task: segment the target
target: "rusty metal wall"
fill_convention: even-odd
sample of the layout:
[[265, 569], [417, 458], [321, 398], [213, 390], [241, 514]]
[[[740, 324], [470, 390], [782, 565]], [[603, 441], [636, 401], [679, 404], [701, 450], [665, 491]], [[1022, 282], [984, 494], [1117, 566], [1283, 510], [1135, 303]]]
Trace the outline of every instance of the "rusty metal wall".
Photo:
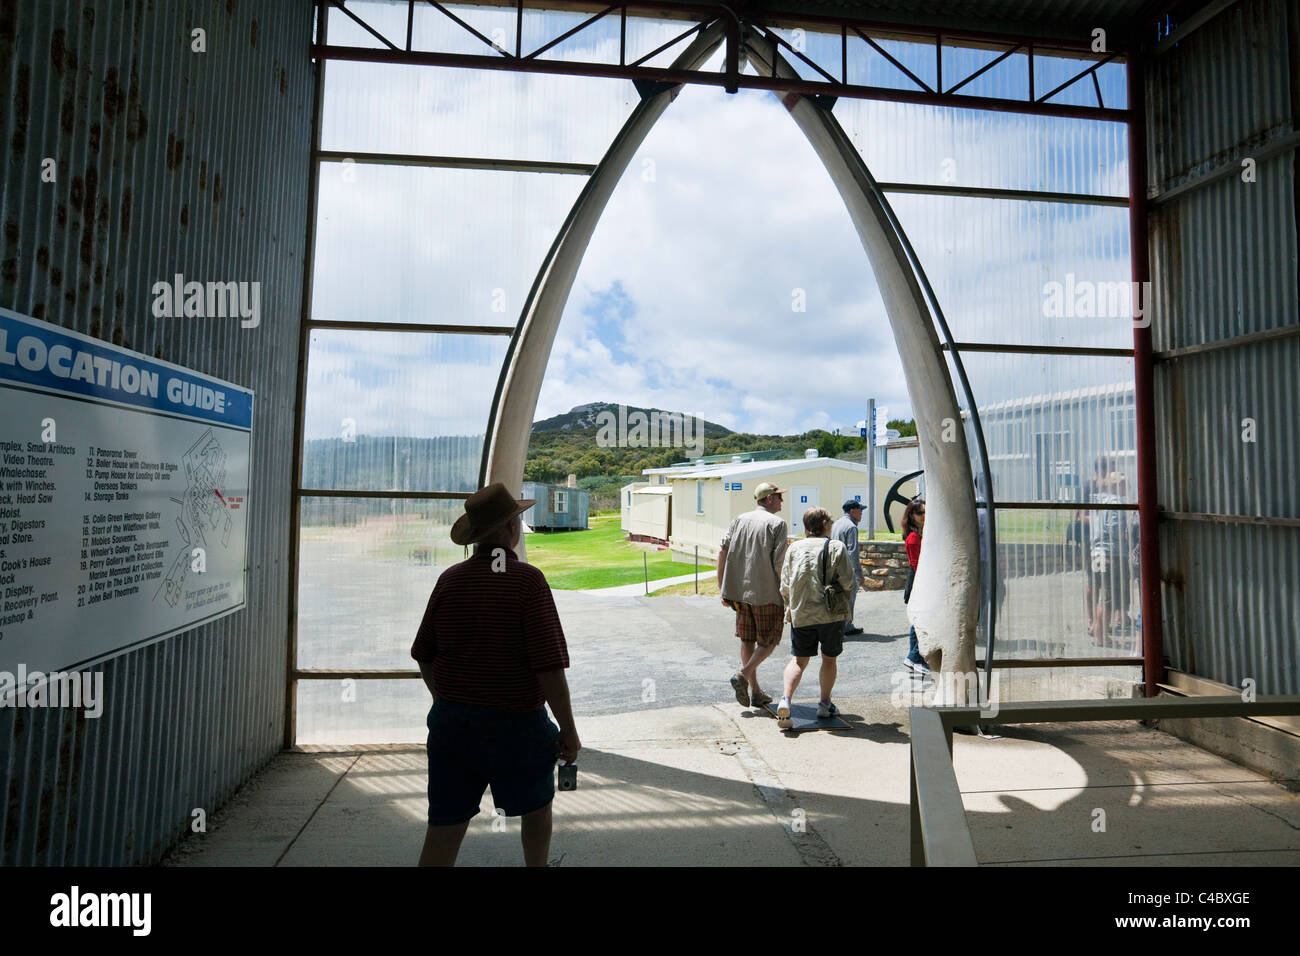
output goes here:
[[[1290, 338], [1165, 360], [1155, 368], [1160, 507], [1171, 511], [1296, 519], [1300, 509], [1300, 338]], [[1158, 350], [1183, 348], [1300, 323], [1295, 149], [1258, 161], [1252, 183], [1238, 172], [1178, 196], [1152, 210], [1150, 231], [1154, 298], [1153, 345]], [[1158, 193], [1181, 185], [1222, 164], [1239, 165], [1269, 143], [1294, 133], [1300, 111], [1300, 4], [1293, 0], [1241, 0], [1152, 62], [1147, 85], [1152, 188]], [[1175, 668], [1235, 686], [1252, 677], [1260, 693], [1300, 693], [1300, 587], [1300, 528], [1172, 519], [1163, 523], [1161, 544], [1166, 653]]]
[[[195, 807], [210, 813], [282, 745], [287, 649], [288, 589], [294, 414], [314, 74], [309, 55], [313, 10], [302, 0], [20, 0], [0, 4], [0, 80], [6, 93], [0, 112], [0, 305], [246, 386], [256, 391], [250, 486], [248, 604], [234, 615], [104, 663], [106, 710], [97, 721], [72, 710], [0, 710], [0, 765], [5, 791], [0, 804], [0, 864], [123, 864], [155, 862], [188, 827]], [[159, 319], [151, 316], [152, 284], [178, 273], [197, 281], [260, 281], [261, 324], [244, 330], [237, 319]], [[44, 158], [56, 160], [56, 181], [41, 181]], [[205, 30], [206, 52], [194, 51], [194, 29]]]

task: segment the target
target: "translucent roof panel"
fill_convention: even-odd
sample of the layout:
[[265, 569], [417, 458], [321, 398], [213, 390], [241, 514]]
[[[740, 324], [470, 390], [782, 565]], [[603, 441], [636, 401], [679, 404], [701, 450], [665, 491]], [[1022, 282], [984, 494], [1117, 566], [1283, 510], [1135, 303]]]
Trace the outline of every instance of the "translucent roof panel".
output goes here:
[[372, 152], [596, 164], [639, 99], [632, 82], [614, 79], [452, 68], [330, 61], [326, 66], [324, 110], [322, 116], [322, 149]]
[[475, 490], [488, 414], [509, 338], [501, 336], [337, 330], [312, 330], [310, 341], [305, 418], [303, 487], [335, 490], [468, 492]]
[[957, 341], [1026, 345], [1131, 348], [1133, 331], [1127, 208], [1013, 200], [896, 194], [889, 198], [921, 261]]
[[319, 321], [361, 321], [490, 326], [514, 326], [545, 255], [587, 178], [583, 175], [409, 166], [322, 163], [320, 182], [311, 316]]
[[833, 111], [878, 181], [900, 182], [950, 186], [1049, 191], [1122, 197], [1128, 194], [1127, 131], [1124, 123], [841, 98]]

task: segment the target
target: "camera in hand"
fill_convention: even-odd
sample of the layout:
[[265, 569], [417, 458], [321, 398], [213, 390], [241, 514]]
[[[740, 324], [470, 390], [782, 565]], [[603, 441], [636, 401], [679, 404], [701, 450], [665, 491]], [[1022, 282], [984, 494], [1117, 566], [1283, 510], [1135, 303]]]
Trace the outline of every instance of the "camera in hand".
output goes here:
[[577, 767], [576, 763], [565, 764], [561, 763], [558, 768], [558, 789], [562, 791], [567, 791], [576, 790], [577, 786]]

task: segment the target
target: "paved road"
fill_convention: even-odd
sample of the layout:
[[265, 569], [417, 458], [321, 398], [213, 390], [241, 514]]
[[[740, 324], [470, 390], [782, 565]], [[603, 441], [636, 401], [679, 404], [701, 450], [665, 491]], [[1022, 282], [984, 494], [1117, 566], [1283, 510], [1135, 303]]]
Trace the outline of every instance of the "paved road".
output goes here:
[[[713, 597], [678, 596], [610, 597], [588, 593], [556, 591], [555, 596], [569, 642], [572, 666], [569, 677], [576, 713], [598, 715], [730, 700], [733, 694], [727, 681], [738, 665], [739, 642], [734, 635], [734, 614]], [[840, 662], [837, 690], [848, 696], [890, 692], [907, 649], [906, 609], [898, 592], [863, 593], [858, 596], [855, 621], [866, 633], [848, 638]], [[774, 697], [779, 691], [780, 675], [790, 652], [788, 629], [780, 647], [759, 669], [761, 684]], [[815, 662], [810, 664], [804, 687], [815, 695]]]

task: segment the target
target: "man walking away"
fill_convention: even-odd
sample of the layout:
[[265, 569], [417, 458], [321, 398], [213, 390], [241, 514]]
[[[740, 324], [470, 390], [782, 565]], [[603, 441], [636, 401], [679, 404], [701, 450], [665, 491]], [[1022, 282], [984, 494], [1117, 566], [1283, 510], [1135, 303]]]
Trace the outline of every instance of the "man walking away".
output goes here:
[[780, 590], [781, 568], [789, 541], [786, 523], [780, 514], [785, 490], [763, 481], [754, 490], [757, 508], [736, 517], [721, 540], [717, 565], [717, 578], [723, 604], [733, 609], [736, 615], [735, 634], [741, 640], [740, 667], [730, 682], [738, 702], [743, 706], [762, 706], [773, 699], [760, 688], [756, 668], [775, 650], [784, 629], [784, 605]]
[[863, 572], [859, 555], [859, 543], [858, 528], [862, 515], [862, 506], [860, 501], [849, 499], [842, 504], [844, 514], [836, 520], [831, 530], [831, 537], [842, 542], [845, 546], [851, 566], [854, 572], [853, 584], [850, 594], [850, 618], [845, 622], [844, 635], [863, 634], [863, 629], [855, 625], [854, 616], [857, 592], [863, 585]]

